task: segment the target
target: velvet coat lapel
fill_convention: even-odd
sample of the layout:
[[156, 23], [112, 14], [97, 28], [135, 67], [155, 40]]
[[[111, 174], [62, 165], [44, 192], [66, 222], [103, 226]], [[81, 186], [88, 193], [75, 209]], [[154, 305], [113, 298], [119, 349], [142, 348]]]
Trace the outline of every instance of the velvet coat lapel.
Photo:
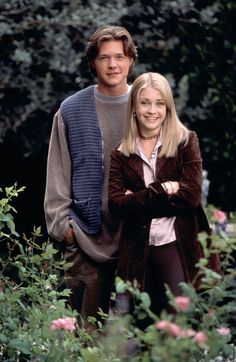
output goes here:
[[[135, 172], [140, 179], [140, 181], [143, 187], [145, 187], [143, 179], [144, 178], [142, 165], [142, 161], [140, 157], [138, 155], [134, 154], [129, 156], [129, 160], [127, 164], [127, 166]], [[161, 157], [163, 158], [158, 158], [156, 166], [156, 178], [158, 178], [160, 173], [165, 165], [171, 159], [169, 159], [165, 157]]]

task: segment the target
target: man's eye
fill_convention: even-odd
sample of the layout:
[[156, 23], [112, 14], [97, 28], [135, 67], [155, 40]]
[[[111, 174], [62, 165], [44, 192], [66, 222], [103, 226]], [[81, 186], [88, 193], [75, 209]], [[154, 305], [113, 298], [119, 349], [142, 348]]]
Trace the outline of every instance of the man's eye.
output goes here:
[[108, 57], [104, 56], [102, 56], [98, 58], [99, 60], [104, 61], [108, 60]]

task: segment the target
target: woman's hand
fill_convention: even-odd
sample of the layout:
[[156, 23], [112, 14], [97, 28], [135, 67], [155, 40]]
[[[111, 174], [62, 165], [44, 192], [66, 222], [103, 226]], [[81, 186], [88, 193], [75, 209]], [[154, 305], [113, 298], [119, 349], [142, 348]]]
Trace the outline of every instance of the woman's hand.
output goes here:
[[129, 190], [126, 190], [125, 195], [132, 194], [133, 194], [133, 192]]
[[162, 186], [165, 190], [168, 195], [170, 195], [176, 193], [179, 189], [179, 182], [175, 181], [167, 181], [161, 184]]

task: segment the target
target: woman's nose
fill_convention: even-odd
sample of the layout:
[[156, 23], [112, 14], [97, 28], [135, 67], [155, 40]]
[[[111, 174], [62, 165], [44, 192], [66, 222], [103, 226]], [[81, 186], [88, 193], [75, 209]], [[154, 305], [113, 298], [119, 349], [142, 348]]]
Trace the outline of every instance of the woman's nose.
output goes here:
[[155, 104], [153, 103], [152, 102], [149, 106], [148, 112], [151, 113], [156, 113], [157, 112], [157, 108]]

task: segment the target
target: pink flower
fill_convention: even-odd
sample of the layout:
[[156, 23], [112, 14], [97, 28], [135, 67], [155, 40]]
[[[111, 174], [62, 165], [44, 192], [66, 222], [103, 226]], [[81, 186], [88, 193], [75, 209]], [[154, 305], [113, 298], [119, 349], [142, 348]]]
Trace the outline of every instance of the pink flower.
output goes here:
[[168, 326], [168, 331], [170, 335], [177, 337], [181, 337], [182, 330], [181, 329], [179, 326], [173, 323], [170, 323], [169, 328]]
[[162, 321], [161, 321], [157, 323], [156, 324], [156, 328], [160, 330], [164, 330], [165, 331], [170, 335], [177, 337], [181, 336], [181, 328], [177, 325], [168, 321], [164, 321], [166, 320]]
[[65, 330], [72, 331], [76, 328], [75, 326], [75, 322], [76, 322], [75, 318], [59, 318], [61, 319], [54, 320], [52, 321], [51, 326], [51, 330], [56, 331], [54, 330], [60, 329]]
[[193, 330], [191, 329], [185, 329], [187, 330], [182, 329], [180, 336], [181, 338], [185, 338], [192, 337], [197, 333]]
[[230, 334], [230, 329], [225, 327], [221, 327], [217, 329], [218, 333], [222, 335], [226, 335]]
[[160, 321], [156, 323], [156, 328], [160, 330], [167, 330], [168, 326], [169, 328], [170, 322], [168, 321], [162, 320], [164, 321]]
[[188, 308], [190, 305], [190, 298], [183, 296], [178, 296], [176, 297], [175, 298], [175, 303], [178, 309], [180, 310], [184, 310], [188, 309]]
[[195, 341], [197, 342], [199, 346], [204, 347], [206, 346], [206, 343], [208, 339], [207, 334], [206, 336], [205, 332], [199, 331], [201, 332], [197, 332], [194, 337]]
[[213, 216], [217, 222], [222, 223], [224, 223], [225, 222], [227, 218], [225, 213], [222, 211], [217, 209], [213, 212]]
[[181, 327], [174, 323], [172, 323], [168, 321], [163, 320], [156, 323], [156, 328], [159, 330], [163, 330], [167, 332], [170, 336], [172, 336], [180, 338], [189, 338], [193, 337], [200, 347], [207, 348], [206, 341], [207, 343], [208, 338], [205, 332], [196, 332], [192, 329], [182, 329]]

